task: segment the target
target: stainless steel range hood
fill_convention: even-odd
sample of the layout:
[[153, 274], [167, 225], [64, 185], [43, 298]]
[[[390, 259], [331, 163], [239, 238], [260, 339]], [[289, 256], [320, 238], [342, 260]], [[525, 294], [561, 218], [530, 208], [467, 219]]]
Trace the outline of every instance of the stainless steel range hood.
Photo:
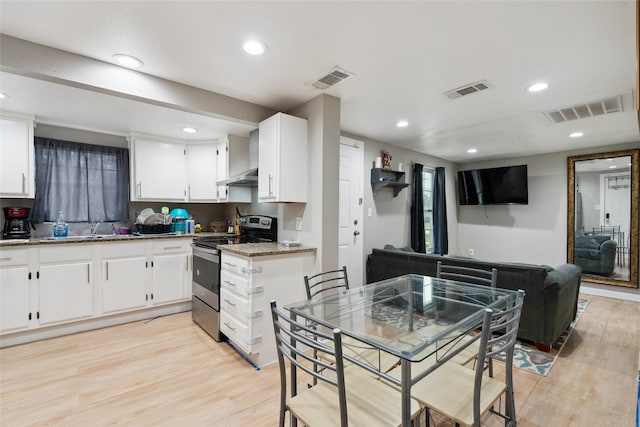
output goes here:
[[242, 172], [225, 180], [216, 182], [216, 185], [221, 186], [225, 185], [248, 186], [252, 187], [258, 185], [258, 168], [253, 168]]
[[248, 169], [233, 173], [233, 169], [229, 171], [233, 174], [228, 179], [216, 182], [216, 185], [220, 186], [227, 185], [251, 187], [258, 187], [258, 154], [259, 136], [258, 129], [256, 129], [250, 133], [248, 152], [244, 155], [248, 154], [248, 164], [245, 161], [244, 165], [245, 169], [248, 166]]

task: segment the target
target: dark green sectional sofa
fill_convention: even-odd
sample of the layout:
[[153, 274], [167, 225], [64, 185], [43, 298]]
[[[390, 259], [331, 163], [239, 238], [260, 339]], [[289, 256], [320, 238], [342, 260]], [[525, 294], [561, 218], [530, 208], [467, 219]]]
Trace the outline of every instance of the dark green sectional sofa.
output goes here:
[[521, 315], [518, 337], [536, 344], [539, 348], [548, 350], [576, 317], [581, 270], [578, 266], [571, 264], [564, 264], [555, 268], [549, 266], [511, 263], [486, 262], [468, 258], [456, 257], [444, 257], [437, 255], [416, 253], [393, 248], [388, 245], [389, 249], [373, 249], [367, 260], [366, 282], [370, 283], [389, 278], [411, 273], [429, 276], [436, 276], [437, 261], [445, 259], [451, 264], [476, 268], [496, 268], [498, 272], [496, 287], [515, 290], [522, 289], [526, 294]]

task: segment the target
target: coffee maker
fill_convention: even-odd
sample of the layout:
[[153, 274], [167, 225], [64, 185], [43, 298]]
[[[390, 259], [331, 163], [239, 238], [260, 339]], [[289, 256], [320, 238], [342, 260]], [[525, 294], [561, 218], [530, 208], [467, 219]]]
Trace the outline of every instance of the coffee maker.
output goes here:
[[30, 232], [32, 224], [30, 218], [30, 208], [22, 207], [5, 207], [3, 209], [5, 218], [5, 222], [2, 237], [5, 239], [26, 239], [30, 238], [31, 234]]

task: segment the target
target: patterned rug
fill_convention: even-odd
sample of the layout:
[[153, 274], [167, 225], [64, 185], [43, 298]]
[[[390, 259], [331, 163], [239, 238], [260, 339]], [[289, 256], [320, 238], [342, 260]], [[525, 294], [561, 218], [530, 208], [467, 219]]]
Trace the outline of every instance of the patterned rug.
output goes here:
[[[517, 342], [515, 347], [513, 363], [514, 367], [543, 376], [547, 376], [554, 363], [576, 324], [589, 303], [589, 300], [579, 298], [576, 318], [562, 334], [553, 345], [551, 350], [547, 353], [537, 349], [531, 344]], [[495, 359], [500, 360], [500, 356]]]

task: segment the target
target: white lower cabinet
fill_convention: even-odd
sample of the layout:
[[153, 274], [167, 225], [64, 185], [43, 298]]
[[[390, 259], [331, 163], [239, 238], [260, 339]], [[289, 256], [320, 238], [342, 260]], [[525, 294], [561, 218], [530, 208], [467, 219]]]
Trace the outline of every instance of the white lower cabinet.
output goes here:
[[0, 258], [0, 333], [23, 330], [28, 328], [34, 315], [31, 311], [30, 296], [30, 285], [28, 249], [10, 249], [2, 251]]
[[99, 319], [108, 315], [132, 313], [139, 310], [180, 302], [188, 302], [191, 298], [191, 239], [168, 238], [139, 241], [117, 242], [56, 243], [18, 248], [0, 248], [0, 332], [3, 336], [45, 327], [63, 327], [81, 320]]
[[150, 300], [152, 304], [159, 304], [172, 302], [182, 300], [190, 297], [190, 257], [191, 251], [190, 242], [180, 243], [169, 241], [155, 243], [152, 258], [152, 280], [151, 285]]
[[147, 264], [148, 266], [146, 244], [142, 242], [130, 243], [105, 243], [102, 247], [102, 312], [106, 314], [140, 308], [144, 308], [147, 304]]
[[94, 313], [93, 301], [94, 292], [92, 245], [86, 246], [77, 245], [68, 247], [63, 251], [53, 246], [39, 249], [38, 258], [39, 263], [38, 276], [39, 325], [43, 326], [55, 323], [82, 319], [92, 317]]
[[315, 252], [308, 252], [248, 257], [231, 254], [223, 250], [221, 258], [221, 277], [220, 330], [251, 360], [258, 366], [263, 366], [278, 360], [270, 311], [270, 301], [275, 299], [279, 307], [306, 299], [303, 276], [314, 270]]

